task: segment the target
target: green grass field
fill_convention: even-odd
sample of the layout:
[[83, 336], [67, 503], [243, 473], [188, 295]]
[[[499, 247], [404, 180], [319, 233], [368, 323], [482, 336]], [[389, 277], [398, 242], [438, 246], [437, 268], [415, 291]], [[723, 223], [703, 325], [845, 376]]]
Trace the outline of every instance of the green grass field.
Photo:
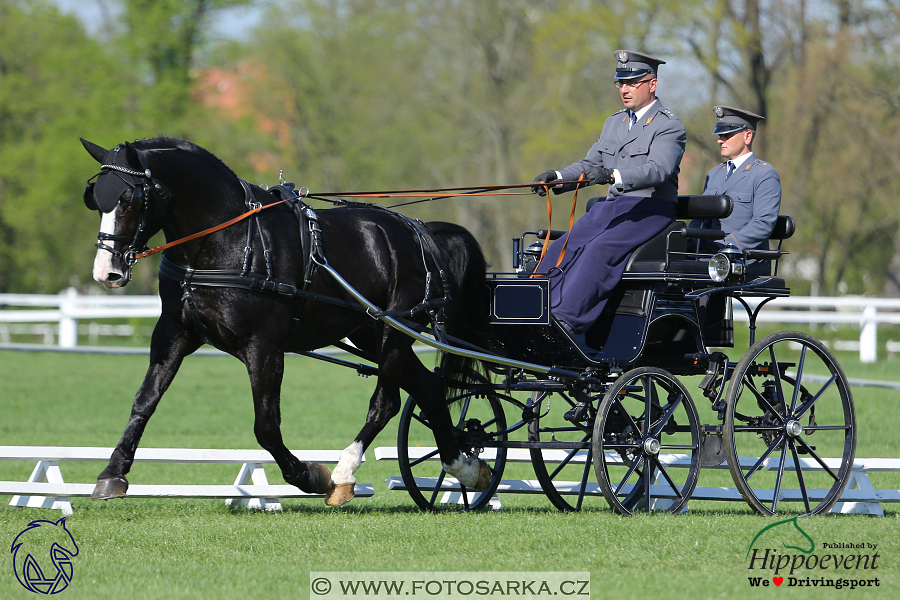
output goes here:
[[[80, 549], [72, 582], [60, 598], [308, 598], [310, 571], [590, 571], [594, 598], [759, 597], [780, 593], [799, 598], [889, 598], [900, 593], [900, 515], [896, 506], [886, 505], [886, 519], [838, 514], [801, 520], [803, 530], [820, 546], [826, 542], [878, 544], [879, 569], [866, 571], [808, 571], [810, 577], [879, 578], [880, 587], [860, 589], [751, 587], [747, 576], [772, 575], [767, 570], [749, 570], [746, 555], [754, 536], [774, 521], [753, 515], [745, 504], [692, 502], [688, 514], [677, 516], [653, 515], [624, 518], [610, 513], [601, 498], [579, 514], [561, 514], [542, 496], [503, 495], [500, 512], [422, 514], [404, 492], [386, 490], [385, 477], [400, 474], [396, 464], [375, 461], [371, 449], [357, 479], [375, 486], [375, 497], [357, 499], [341, 509], [330, 509], [319, 500], [283, 500], [284, 510], [276, 514], [226, 507], [222, 501], [127, 499], [107, 502], [73, 499], [75, 514], [66, 521]], [[0, 352], [0, 445], [113, 446], [118, 441], [146, 366], [145, 357]], [[248, 380], [243, 365], [231, 357], [189, 357], [147, 428], [141, 444], [146, 447], [255, 448]], [[286, 444], [293, 449], [341, 449], [350, 443], [363, 421], [374, 380], [357, 377], [352, 371], [303, 358], [289, 356], [283, 392], [282, 425]], [[894, 424], [900, 393], [880, 388], [853, 388], [859, 427], [858, 457], [900, 457], [900, 437]], [[233, 483], [238, 467], [137, 464], [128, 477], [132, 483]], [[58, 511], [8, 508], [9, 497], [0, 497], [0, 544], [7, 548], [32, 519], [59, 519]], [[896, 360], [863, 366], [844, 353], [839, 356], [849, 377], [900, 380]], [[33, 597], [16, 581], [9, 553], [0, 565], [0, 599]], [[103, 465], [97, 463], [61, 463], [66, 481], [93, 482]], [[26, 480], [34, 464], [0, 461], [0, 480]], [[727, 471], [701, 471], [700, 485], [732, 485]], [[900, 489], [900, 474], [873, 474], [876, 488]], [[687, 383], [705, 423], [715, 418], [693, 383]], [[511, 465], [504, 477], [534, 478], [529, 465]], [[373, 444], [395, 446], [395, 422]], [[274, 467], [267, 469], [271, 484], [284, 482]], [[790, 553], [774, 541], [769, 546]]]

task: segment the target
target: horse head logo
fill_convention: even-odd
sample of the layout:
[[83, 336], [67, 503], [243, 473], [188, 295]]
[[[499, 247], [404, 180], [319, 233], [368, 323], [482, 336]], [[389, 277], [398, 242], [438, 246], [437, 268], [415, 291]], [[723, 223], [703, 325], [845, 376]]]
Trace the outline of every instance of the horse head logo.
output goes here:
[[[797, 550], [806, 554], [811, 554], [815, 548], [815, 542], [799, 525], [797, 521], [797, 516], [792, 518], [780, 521], [771, 524], [765, 527], [755, 536], [748, 549], [747, 554], [748, 558], [755, 543], [763, 534], [772, 529], [784, 525], [793, 524], [793, 530], [789, 527], [780, 529], [778, 532], [782, 540], [782, 546], [787, 549]], [[800, 545], [788, 545], [783, 539]], [[801, 537], [796, 537], [795, 532], [800, 534]]]
[[65, 589], [72, 580], [73, 572], [72, 558], [79, 554], [77, 544], [65, 525], [65, 517], [55, 522], [43, 520], [32, 521], [14, 540], [11, 549], [16, 577], [22, 586], [32, 592], [43, 594], [56, 594]]

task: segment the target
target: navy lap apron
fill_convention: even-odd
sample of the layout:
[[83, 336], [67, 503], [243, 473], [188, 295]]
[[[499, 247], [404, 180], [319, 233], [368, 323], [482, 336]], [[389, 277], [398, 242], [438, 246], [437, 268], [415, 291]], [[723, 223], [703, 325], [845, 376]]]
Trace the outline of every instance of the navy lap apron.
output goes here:
[[[575, 223], [570, 233], [551, 243], [538, 272], [549, 272], [550, 286], [551, 315], [570, 324], [576, 333], [584, 333], [600, 316], [611, 292], [620, 281], [629, 257], [640, 246], [665, 229], [675, 219], [676, 203], [667, 200], [634, 196], [620, 196], [612, 200], [597, 203]], [[554, 268], [567, 238], [569, 238], [562, 264]]]

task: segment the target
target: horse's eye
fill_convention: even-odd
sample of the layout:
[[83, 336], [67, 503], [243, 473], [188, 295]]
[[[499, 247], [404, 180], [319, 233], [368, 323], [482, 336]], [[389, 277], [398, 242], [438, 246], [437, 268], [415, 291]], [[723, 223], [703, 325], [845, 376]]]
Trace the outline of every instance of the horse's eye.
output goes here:
[[130, 210], [135, 211], [140, 210], [141, 206], [142, 208], [144, 194], [143, 193], [143, 186], [138, 186], [134, 188], [131, 199]]

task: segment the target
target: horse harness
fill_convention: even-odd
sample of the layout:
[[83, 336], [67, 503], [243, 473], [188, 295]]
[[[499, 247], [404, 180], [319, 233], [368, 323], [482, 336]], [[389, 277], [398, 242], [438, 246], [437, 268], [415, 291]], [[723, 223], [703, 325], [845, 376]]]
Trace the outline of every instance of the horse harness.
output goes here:
[[[278, 199], [276, 203], [264, 206], [257, 202], [249, 183], [241, 179], [246, 205], [250, 210], [242, 269], [200, 270], [176, 264], [163, 253], [159, 268], [160, 275], [178, 282], [199, 334], [208, 343], [206, 327], [202, 322], [191, 292], [198, 287], [227, 287], [300, 298], [293, 321], [293, 328], [298, 327], [300, 314], [307, 298], [366, 313], [376, 319], [385, 316], [410, 319], [427, 311], [437, 331], [444, 322], [444, 308], [450, 303], [450, 292], [446, 273], [437, 257], [434, 240], [421, 223], [397, 212], [374, 204], [363, 205], [381, 209], [401, 218], [413, 229], [419, 240], [426, 275], [424, 299], [412, 309], [401, 311], [374, 311], [356, 302], [316, 293], [308, 290], [320, 266], [333, 273], [325, 258], [320, 225], [314, 209], [303, 201], [292, 183], [284, 183], [267, 189]], [[146, 229], [150, 185], [164, 199], [172, 198], [170, 192], [152, 176], [143, 153], [138, 151], [143, 172], [114, 164], [104, 164], [97, 176], [109, 171], [117, 175], [127, 187], [133, 188], [131, 210], [140, 209], [138, 227], [133, 237], [98, 232], [97, 248], [108, 251], [126, 264], [126, 277], [130, 279], [133, 266], [137, 260], [155, 253], [141, 238]], [[303, 278], [300, 284], [274, 277], [274, 268], [258, 216], [260, 209], [282, 203], [290, 208], [298, 222], [303, 262]], [[265, 274], [250, 271], [254, 230], [258, 232], [266, 267]], [[442, 298], [432, 297], [432, 272], [426, 257], [426, 248], [441, 280]], [[90, 179], [84, 195], [88, 208], [99, 209], [92, 197], [94, 184]], [[105, 242], [129, 243], [129, 247], [122, 253]], [[165, 245], [174, 245], [188, 238]], [[341, 200], [335, 203], [351, 204]]]

